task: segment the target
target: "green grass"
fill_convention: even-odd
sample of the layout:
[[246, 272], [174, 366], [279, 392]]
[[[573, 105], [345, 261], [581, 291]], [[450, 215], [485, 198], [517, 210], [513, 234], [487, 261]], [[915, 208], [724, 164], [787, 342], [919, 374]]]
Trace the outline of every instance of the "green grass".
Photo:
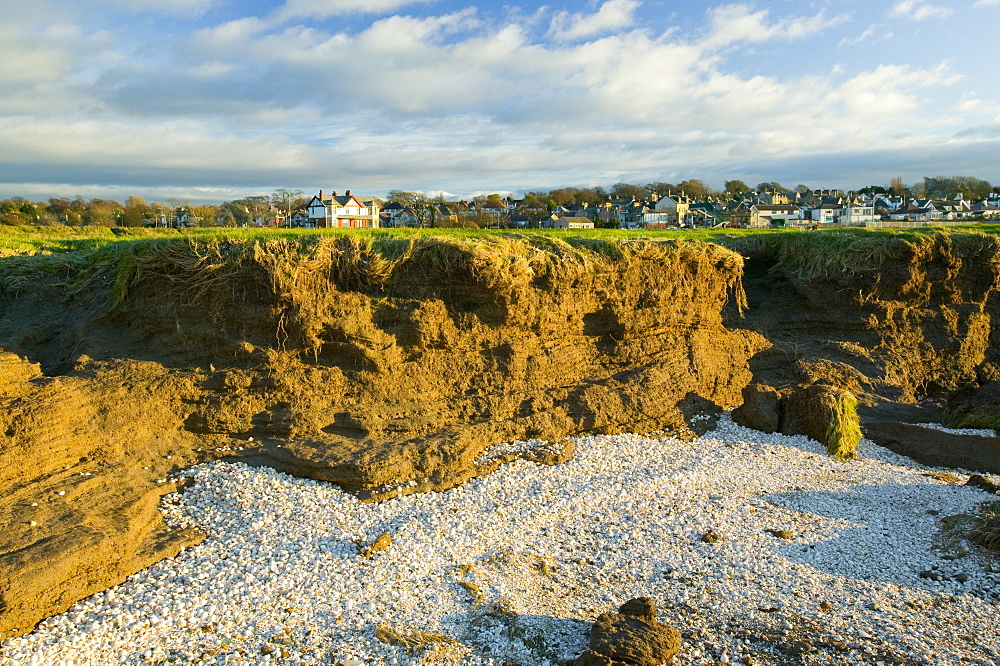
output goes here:
[[432, 229], [296, 229], [198, 228], [181, 230], [52, 226], [38, 227], [0, 226], [0, 276], [61, 275], [70, 278], [75, 274], [87, 276], [97, 268], [119, 265], [173, 243], [193, 241], [203, 244], [269, 244], [285, 241], [296, 241], [305, 248], [324, 238], [351, 238], [374, 253], [393, 262], [417, 242], [433, 238], [462, 240], [490, 253], [504, 247], [504, 240], [527, 241], [530, 246], [565, 256], [575, 250], [619, 259], [635, 252], [648, 252], [648, 245], [636, 241], [700, 241], [720, 245], [744, 255], [773, 253], [781, 263], [805, 279], [820, 276], [848, 276], [879, 269], [886, 261], [945, 243], [960, 251], [995, 245], [1000, 225], [972, 225], [965, 227], [902, 229], [834, 229], [826, 230], [786, 229], [690, 229], [637, 231], [609, 229], [536, 230]]
[[989, 405], [980, 405], [967, 412], [951, 413], [946, 411], [944, 420], [947, 427], [959, 429], [985, 429], [1000, 430], [1000, 407]]

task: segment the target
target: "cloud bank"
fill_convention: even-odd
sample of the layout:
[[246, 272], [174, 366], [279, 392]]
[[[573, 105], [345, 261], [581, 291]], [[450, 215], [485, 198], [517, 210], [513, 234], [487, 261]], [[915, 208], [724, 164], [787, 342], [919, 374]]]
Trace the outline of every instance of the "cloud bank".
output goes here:
[[[125, 39], [130, 27], [87, 29], [82, 21], [48, 22], [27, 11], [0, 30], [0, 187], [42, 192], [45, 187], [187, 189], [220, 197], [284, 186], [312, 189], [336, 184], [376, 193], [393, 188], [465, 192], [699, 177], [716, 181], [771, 170], [762, 180], [778, 179], [796, 169], [822, 175], [834, 185], [847, 184], [849, 156], [910, 154], [912, 167], [921, 155], [986, 154], [998, 136], [968, 128], [993, 126], [992, 104], [958, 104], [967, 77], [948, 60], [924, 64], [865, 62], [798, 71], [768, 67], [758, 54], [774, 49], [782, 58], [824, 42], [831, 53], [888, 33], [845, 14], [819, 12], [790, 15], [744, 4], [715, 5], [685, 24], [652, 26], [639, 0], [609, 0], [581, 14], [548, 10], [492, 12], [470, 7], [423, 15], [391, 13], [412, 3], [393, 0], [361, 6], [353, 0], [290, 0], [273, 16], [245, 16], [202, 22], [187, 32]], [[915, 21], [945, 16], [927, 2], [903, 0], [889, 11]], [[154, 5], [166, 12], [211, 10], [211, 0], [161, 0]], [[350, 26], [320, 18], [363, 11], [374, 15]]]

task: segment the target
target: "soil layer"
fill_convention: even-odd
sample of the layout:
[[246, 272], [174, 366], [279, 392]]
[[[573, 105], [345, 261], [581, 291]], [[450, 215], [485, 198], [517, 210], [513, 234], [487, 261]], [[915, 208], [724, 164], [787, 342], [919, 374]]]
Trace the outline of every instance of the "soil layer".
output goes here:
[[45, 274], [7, 279], [0, 320], [2, 357], [0, 483], [5, 531], [0, 547], [0, 636], [24, 633], [38, 621], [197, 540], [198, 534], [168, 531], [157, 511], [159, 496], [174, 489], [169, 472], [211, 458], [239, 459], [338, 484], [367, 498], [447, 488], [495, 468], [497, 461], [476, 461], [485, 448], [502, 441], [533, 438], [555, 441], [571, 434], [666, 430], [687, 433], [686, 405], [735, 406], [751, 377], [748, 360], [767, 344], [758, 333], [724, 327], [721, 314], [728, 300], [741, 300], [741, 256], [719, 246], [697, 243], [562, 241], [527, 239], [372, 241], [344, 236], [258, 243], [176, 241], [145, 244], [70, 282]]
[[491, 445], [508, 440], [559, 440], [573, 434], [704, 430], [703, 412], [738, 406], [751, 380], [781, 388], [821, 379], [856, 394], [871, 422], [891, 422], [890, 407], [941, 396], [962, 386], [998, 378], [997, 288], [1000, 283], [1000, 246], [992, 236], [970, 234], [900, 236], [803, 234], [748, 237], [724, 246], [697, 242], [609, 241], [522, 236], [467, 237], [310, 236], [272, 241], [154, 240], [124, 244], [72, 265], [0, 259], [0, 521], [9, 527], [0, 536], [0, 639], [30, 631], [36, 622], [199, 540], [197, 532], [168, 530], [157, 508], [160, 496], [175, 489], [170, 473], [210, 459], [240, 460], [338, 484], [368, 499], [447, 488], [493, 470], [502, 459], [482, 456]]

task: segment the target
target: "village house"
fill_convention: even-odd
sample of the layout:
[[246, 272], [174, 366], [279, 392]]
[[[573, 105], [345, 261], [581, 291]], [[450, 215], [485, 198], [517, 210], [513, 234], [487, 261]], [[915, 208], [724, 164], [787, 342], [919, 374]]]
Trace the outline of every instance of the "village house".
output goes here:
[[[749, 213], [748, 227], [757, 228], [776, 226], [787, 226], [798, 222], [800, 209], [796, 204], [782, 203], [771, 204], [763, 203], [749, 205]], [[783, 198], [787, 201], [787, 197]]]
[[295, 210], [291, 215], [289, 219], [290, 221], [290, 226], [294, 228], [309, 228], [312, 223], [309, 218], [308, 209], [304, 206]]
[[318, 194], [307, 204], [308, 218], [315, 228], [378, 228], [380, 223], [380, 207], [377, 200], [372, 198], [360, 198], [353, 195], [349, 189], [342, 195], [338, 195], [335, 191], [326, 196], [321, 189]]
[[592, 229], [596, 226], [593, 221], [585, 217], [559, 217], [554, 214], [542, 221], [541, 228], [556, 229]]
[[662, 228], [668, 226], [680, 226], [691, 223], [690, 214], [691, 200], [682, 193], [680, 194], [669, 194], [660, 198], [651, 206], [644, 206], [641, 210], [641, 226], [648, 228]]

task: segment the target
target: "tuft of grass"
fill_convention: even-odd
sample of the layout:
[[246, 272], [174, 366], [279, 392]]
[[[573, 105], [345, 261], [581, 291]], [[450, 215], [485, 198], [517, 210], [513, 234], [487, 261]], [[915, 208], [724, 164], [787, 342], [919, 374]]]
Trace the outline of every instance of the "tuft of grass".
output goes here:
[[940, 520], [944, 549], [954, 549], [963, 541], [974, 544], [995, 555], [1000, 553], [1000, 501], [992, 501], [980, 505], [974, 513], [964, 513], [945, 517]]
[[840, 461], [854, 460], [857, 456], [856, 450], [862, 436], [859, 417], [857, 411], [857, 398], [848, 391], [841, 391], [829, 399], [830, 421], [827, 431], [826, 444], [828, 452], [836, 459]]
[[963, 429], [991, 429], [1000, 432], [1000, 406], [994, 405], [980, 405], [967, 412], [959, 414], [945, 414], [945, 425], [950, 428]]
[[433, 647], [442, 646], [455, 646], [459, 645], [458, 641], [439, 633], [405, 629], [401, 631], [393, 628], [382, 622], [376, 627], [375, 636], [384, 643], [404, 647], [410, 654], [429, 646]]
[[995, 554], [1000, 554], [1000, 502], [990, 502], [982, 505], [975, 515], [971, 516], [969, 525], [966, 529], [965, 538], [969, 541]]
[[459, 580], [458, 583], [461, 587], [467, 591], [474, 601], [473, 608], [478, 607], [484, 600], [484, 596], [478, 585], [472, 582], [463, 580]]

